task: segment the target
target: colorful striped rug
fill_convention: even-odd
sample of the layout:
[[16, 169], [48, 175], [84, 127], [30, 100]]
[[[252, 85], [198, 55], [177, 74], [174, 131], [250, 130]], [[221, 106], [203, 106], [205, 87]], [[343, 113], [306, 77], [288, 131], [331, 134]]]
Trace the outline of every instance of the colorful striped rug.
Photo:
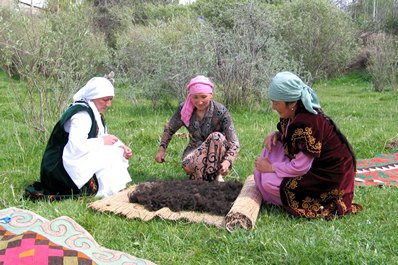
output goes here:
[[398, 150], [390, 154], [380, 154], [373, 158], [369, 159], [362, 159], [357, 161], [357, 174], [355, 180], [355, 184], [358, 186], [398, 186]]
[[121, 252], [105, 248], [97, 244], [93, 237], [83, 228], [72, 219], [66, 216], [62, 216], [50, 221], [30, 211], [12, 207], [0, 210], [0, 265], [109, 265], [155, 265], [150, 261], [135, 257], [126, 253]]

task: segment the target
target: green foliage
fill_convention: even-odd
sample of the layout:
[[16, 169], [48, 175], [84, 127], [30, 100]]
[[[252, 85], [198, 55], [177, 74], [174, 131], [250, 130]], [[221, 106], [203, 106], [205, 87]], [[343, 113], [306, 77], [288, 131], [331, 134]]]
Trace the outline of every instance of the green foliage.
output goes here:
[[39, 137], [46, 138], [50, 124], [56, 120], [66, 107], [71, 96], [78, 88], [99, 71], [108, 59], [108, 51], [102, 36], [93, 34], [90, 27], [90, 19], [85, 10], [76, 9], [55, 14], [47, 13], [41, 16], [30, 16], [20, 12], [15, 12], [6, 9], [0, 10], [1, 17], [4, 21], [1, 26], [0, 44], [1, 48], [0, 55], [1, 67], [10, 75], [16, 75], [27, 83], [26, 90], [20, 93], [15, 92], [15, 97], [19, 99], [16, 104], [22, 111], [26, 122], [34, 128]]
[[398, 35], [398, 2], [391, 0], [363, 0], [361, 1], [353, 1], [348, 9], [352, 15], [355, 22], [361, 30], [368, 32], [376, 32], [383, 31], [390, 34]]
[[388, 9], [388, 15], [385, 22], [385, 31], [390, 34], [398, 35], [398, 2], [396, 1], [392, 3], [394, 3], [394, 6], [390, 9]]
[[342, 71], [351, 60], [353, 56], [357, 51], [355, 43], [354, 33], [354, 29], [349, 17], [335, 6], [329, 0], [316, 0], [312, 1], [298, 0], [287, 4], [279, 5], [279, 9], [281, 30], [283, 40], [288, 43], [289, 53], [295, 60], [303, 62], [304, 69], [312, 74], [312, 78], [315, 80], [326, 77], [335, 76]]
[[[24, 188], [39, 178], [40, 163], [45, 144], [29, 136], [30, 126], [25, 123], [20, 109], [15, 107], [17, 101], [10, 90], [26, 91], [27, 84], [9, 78], [0, 71], [0, 114], [2, 118], [0, 124], [0, 208], [17, 207], [33, 211], [50, 220], [65, 215], [73, 219], [90, 232], [100, 245], [153, 261], [158, 264], [321, 264], [398, 264], [396, 252], [398, 218], [396, 208], [398, 197], [398, 187], [386, 187], [382, 188], [356, 187], [354, 200], [364, 206], [364, 211], [359, 214], [329, 221], [291, 218], [282, 208], [265, 205], [261, 208], [254, 231], [237, 230], [232, 233], [211, 226], [183, 221], [152, 220], [147, 222], [129, 219], [110, 213], [100, 213], [87, 208], [88, 203], [94, 201], [91, 197], [52, 203], [44, 202], [33, 203], [22, 198]], [[380, 153], [391, 152], [384, 147], [387, 141], [398, 138], [396, 92], [388, 91], [381, 93], [373, 91], [365, 76], [356, 74], [317, 84], [314, 87], [325, 110], [334, 120], [352, 143], [359, 159], [373, 157]], [[186, 179], [180, 164], [181, 153], [186, 144], [186, 139], [174, 138], [170, 144], [165, 164], [157, 164], [154, 159], [158, 146], [159, 137], [168, 118], [172, 115], [174, 108], [155, 108], [144, 100], [132, 106], [129, 100], [118, 96], [129, 91], [119, 91], [112, 106], [105, 114], [109, 130], [133, 148], [134, 155], [130, 162], [129, 171], [135, 184], [153, 179], [158, 180]], [[230, 174], [226, 176], [227, 180], [236, 179], [242, 181], [253, 172], [254, 160], [261, 152], [265, 135], [275, 128], [279, 116], [275, 113], [240, 109], [231, 112], [239, 137], [242, 149]]]
[[[263, 8], [268, 8], [272, 4], [277, 5], [290, 0], [220, 0], [216, 1], [212, 0], [197, 0], [191, 4], [191, 5], [198, 15], [202, 17], [211, 25], [216, 28], [233, 28], [237, 17], [229, 10], [234, 9], [238, 6], [245, 6], [249, 4], [254, 4]], [[240, 15], [245, 15], [243, 11]]]
[[46, 12], [58, 13], [59, 12], [76, 8], [77, 5], [81, 4], [79, 0], [47, 0], [46, 3]]
[[224, 14], [233, 19], [231, 27], [221, 27], [207, 30], [213, 44], [215, 55], [215, 59], [212, 68], [212, 72], [220, 82], [222, 94], [222, 101], [229, 106], [236, 105], [241, 106], [249, 104], [260, 105], [266, 100], [267, 85], [275, 73], [282, 69], [298, 72], [299, 64], [293, 59], [289, 58], [286, 52], [287, 44], [277, 40], [277, 20], [274, 14], [270, 11], [254, 1], [245, 3], [232, 5]]
[[156, 24], [160, 21], [166, 22], [171, 20], [176, 17], [183, 16], [187, 16], [190, 10], [187, 6], [170, 3], [174, 1], [135, 1], [121, 0], [111, 1], [97, 0], [99, 1], [94, 1], [95, 13], [94, 19], [95, 27], [101, 32], [105, 34], [109, 48], [115, 48], [117, 35], [126, 33], [131, 25], [144, 25], [146, 26]]
[[245, 1], [237, 0], [221, 0], [217, 1], [207, 0], [196, 0], [192, 5], [196, 12], [206, 20], [210, 24], [216, 28], [232, 28], [234, 24], [234, 20], [236, 19], [229, 11], [238, 5], [242, 4], [243, 5], [247, 4], [250, 0], [243, 0]]
[[383, 91], [386, 89], [398, 90], [398, 36], [392, 35], [382, 34], [378, 34], [369, 40], [368, 46], [371, 54], [369, 63], [367, 67], [367, 71], [369, 72], [372, 77], [372, 81], [375, 91]]
[[209, 64], [211, 59], [208, 51], [209, 46], [201, 37], [202, 31], [201, 26], [197, 20], [186, 17], [178, 17], [167, 23], [159, 22], [155, 25], [146, 26], [132, 25], [131, 30], [118, 36], [115, 54], [115, 63], [119, 72], [121, 72], [136, 87], [142, 87], [142, 93], [146, 98], [151, 100], [155, 103], [168, 101], [171, 99], [182, 99], [185, 94], [185, 89], [182, 89], [193, 75], [200, 73], [207, 73]]
[[[186, 17], [188, 16], [190, 12], [190, 8], [186, 6], [180, 5], [160, 5], [148, 4], [144, 6], [143, 6], [141, 10], [141, 11], [144, 15], [142, 16], [141, 20], [143, 24], [148, 25], [157, 23], [157, 21], [165, 21], [163, 22], [171, 21], [175, 18], [180, 17]], [[139, 20], [134, 20], [137, 21]]]
[[224, 10], [224, 14], [232, 19], [230, 27], [216, 27], [205, 18], [199, 20], [194, 16], [179, 16], [167, 22], [161, 21], [153, 25], [145, 26], [131, 24], [130, 30], [118, 35], [115, 50], [115, 63], [120, 72], [124, 74], [129, 81], [142, 89], [143, 95], [155, 103], [167, 101], [175, 98], [182, 100], [185, 95], [185, 85], [194, 75], [203, 74], [213, 78], [216, 84], [216, 92], [218, 99], [227, 105], [243, 105], [250, 102], [257, 106], [262, 104], [266, 93], [266, 84], [276, 71], [282, 69], [299, 70], [299, 64], [287, 57], [285, 44], [277, 41], [275, 19], [272, 13], [253, 2], [232, 4], [228, 10]]

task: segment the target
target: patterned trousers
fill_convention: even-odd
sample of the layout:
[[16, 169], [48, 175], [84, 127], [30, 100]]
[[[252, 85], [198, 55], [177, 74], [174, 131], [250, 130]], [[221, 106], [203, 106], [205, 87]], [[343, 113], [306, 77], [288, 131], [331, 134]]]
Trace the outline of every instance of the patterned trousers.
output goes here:
[[190, 175], [190, 179], [197, 180], [213, 181], [218, 174], [219, 168], [220, 170], [220, 165], [223, 160], [227, 150], [227, 141], [225, 137], [222, 133], [216, 132], [212, 132], [206, 139], [199, 147], [192, 151], [183, 158], [182, 165], [185, 171]]

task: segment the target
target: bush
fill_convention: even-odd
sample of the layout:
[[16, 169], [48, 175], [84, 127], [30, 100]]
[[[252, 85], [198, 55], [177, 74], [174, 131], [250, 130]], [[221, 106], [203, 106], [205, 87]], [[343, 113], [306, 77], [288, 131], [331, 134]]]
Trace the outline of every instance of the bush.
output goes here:
[[354, 27], [348, 15], [341, 11], [328, 0], [316, 0], [312, 1], [302, 0], [298, 0], [287, 4], [280, 5], [279, 10], [282, 39], [288, 43], [289, 53], [295, 60], [303, 62], [305, 69], [309, 71], [315, 80], [325, 77], [331, 77], [340, 73], [352, 59], [357, 50], [354, 37]]
[[1, 17], [5, 20], [1, 27], [1, 42], [0, 60], [4, 63], [0, 66], [11, 75], [16, 75], [27, 83], [27, 90], [20, 93], [12, 91], [18, 99], [19, 106], [24, 113], [26, 122], [39, 133], [42, 139], [47, 139], [48, 130], [59, 117], [69, 103], [72, 94], [99, 70], [109, 58], [105, 43], [102, 37], [94, 35], [90, 29], [90, 19], [87, 15], [88, 11], [76, 10], [54, 14], [49, 13], [39, 16], [28, 16], [21, 12], [14, 13], [8, 10], [1, 10]]
[[156, 104], [160, 102], [167, 102], [176, 98], [180, 100], [184, 97], [186, 90], [182, 89], [193, 75], [200, 73], [204, 74], [208, 73], [209, 58], [207, 49], [204, 42], [200, 37], [200, 29], [201, 25], [194, 19], [187, 17], [178, 17], [169, 22], [159, 22], [155, 25], [144, 26], [138, 25], [132, 25], [130, 32], [118, 34], [114, 61], [116, 69], [127, 77], [129, 81], [136, 87], [143, 88], [132, 92], [136, 93], [142, 92], [142, 94]]
[[210, 0], [196, 0], [192, 5], [192, 6], [198, 15], [206, 19], [207, 22], [212, 26], [216, 28], [232, 28], [234, 25], [234, 20], [236, 19], [229, 10], [237, 6], [235, 5], [243, 4], [243, 5], [247, 4], [250, 0], [220, 0], [216, 1]]
[[290, 59], [286, 53], [286, 44], [277, 40], [277, 21], [272, 12], [261, 6], [255, 1], [251, 1], [246, 3], [233, 5], [224, 16], [233, 18], [233, 20], [231, 28], [225, 27], [214, 28], [209, 36], [214, 47], [215, 55], [213, 62], [212, 71], [220, 82], [223, 100], [228, 105], [260, 105], [266, 97], [267, 86], [275, 73], [281, 70], [299, 71], [299, 65], [294, 59]]
[[367, 71], [369, 72], [372, 77], [372, 82], [373, 86], [376, 91], [383, 91], [387, 88], [397, 90], [398, 82], [398, 38], [397, 36], [380, 33], [375, 35], [369, 40], [368, 44], [370, 52], [370, 60], [367, 67]]
[[111, 48], [115, 48], [117, 35], [127, 31], [131, 24], [148, 26], [153, 24], [157, 24], [158, 21], [162, 21], [166, 22], [171, 20], [176, 17], [185, 16], [190, 9], [185, 6], [176, 4], [167, 3], [171, 1], [140, 1], [118, 0], [96, 0], [94, 3], [94, 23], [96, 28], [101, 32], [105, 34], [108, 45]]
[[[260, 104], [265, 98], [266, 87], [271, 77], [278, 71], [282, 69], [298, 70], [300, 66], [293, 60], [289, 60], [285, 52], [286, 48], [283, 43], [277, 42], [276, 36], [275, 19], [271, 13], [259, 6], [254, 2], [233, 5], [224, 15], [234, 19], [231, 27], [216, 27], [204, 17], [180, 16], [166, 22], [162, 21], [150, 26], [131, 25], [130, 31], [118, 35], [115, 53], [115, 64], [118, 70], [131, 80], [135, 88], [139, 87], [144, 96], [156, 104], [160, 102], [168, 102], [176, 98], [181, 101], [186, 95], [185, 86], [194, 75], [203, 74], [212, 78], [216, 85], [215, 93], [219, 100], [227, 105], [248, 105], [252, 103]], [[137, 89], [132, 93], [140, 93]]]

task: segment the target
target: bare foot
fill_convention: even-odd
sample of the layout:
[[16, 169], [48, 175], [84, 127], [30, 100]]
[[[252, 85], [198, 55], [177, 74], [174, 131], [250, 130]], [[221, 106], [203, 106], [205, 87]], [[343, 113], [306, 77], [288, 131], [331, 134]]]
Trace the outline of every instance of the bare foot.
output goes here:
[[220, 182], [224, 182], [223, 176], [220, 174], [221, 175], [217, 175], [215, 179], [216, 181]]

